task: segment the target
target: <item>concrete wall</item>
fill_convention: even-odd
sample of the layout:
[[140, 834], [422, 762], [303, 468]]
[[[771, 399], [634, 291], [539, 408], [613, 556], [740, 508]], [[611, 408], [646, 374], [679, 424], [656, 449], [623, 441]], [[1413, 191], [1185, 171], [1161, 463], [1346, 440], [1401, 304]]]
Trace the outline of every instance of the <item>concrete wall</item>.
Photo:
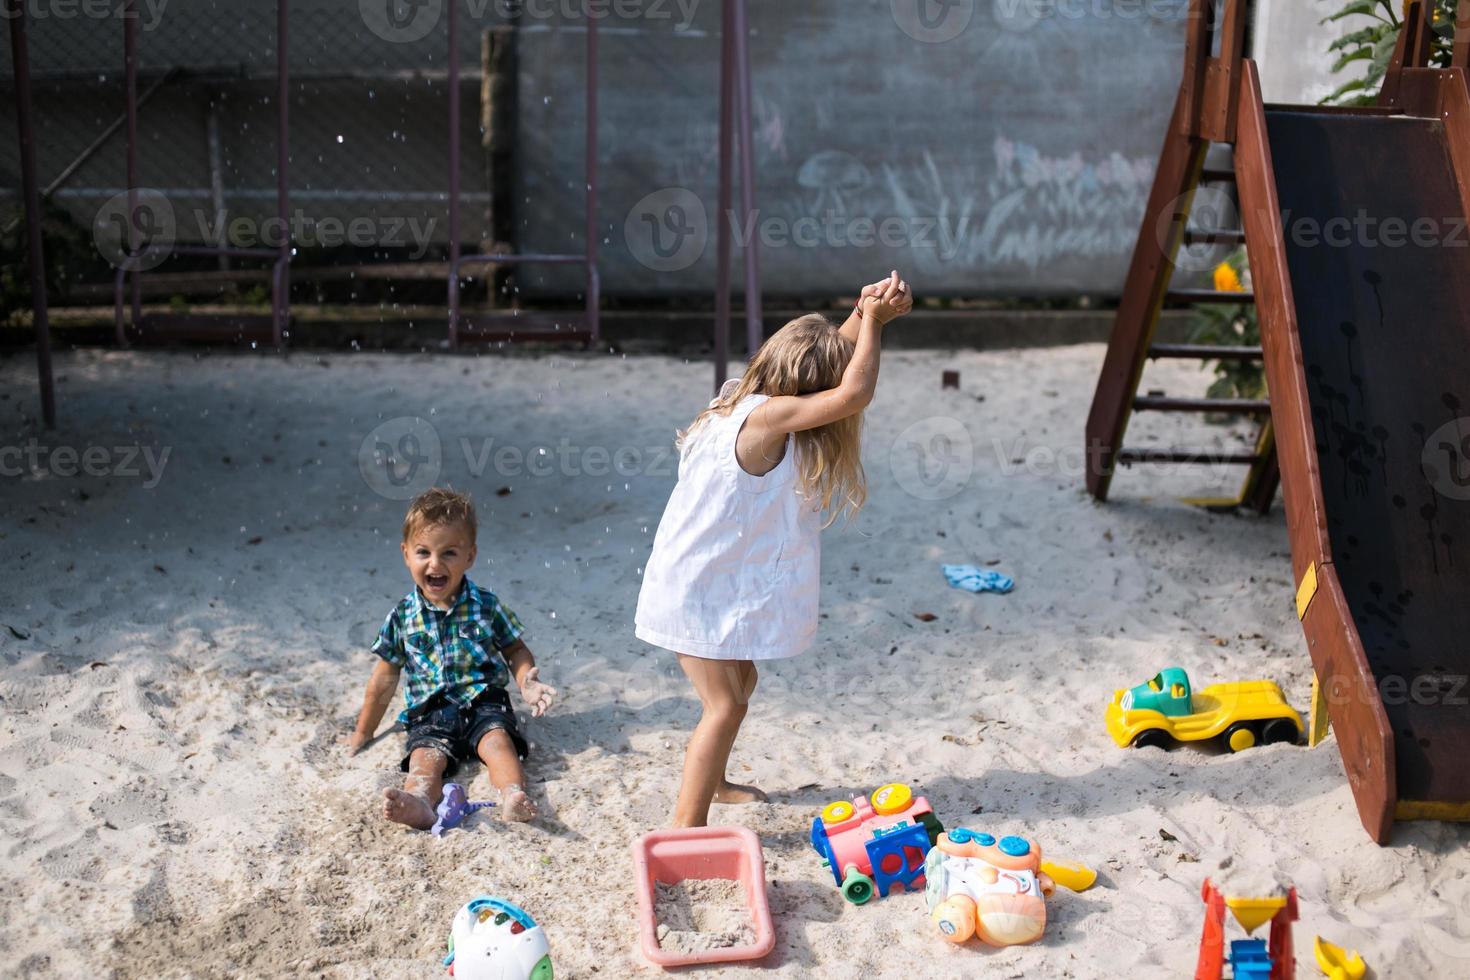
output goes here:
[[1254, 27], [1254, 56], [1260, 67], [1263, 96], [1269, 102], [1317, 103], [1350, 77], [1346, 75], [1334, 76], [1329, 71], [1335, 57], [1327, 52], [1333, 39], [1370, 22], [1370, 18], [1354, 17], [1330, 24], [1320, 24], [1321, 19], [1337, 10], [1339, 3], [1320, 0], [1257, 0]]

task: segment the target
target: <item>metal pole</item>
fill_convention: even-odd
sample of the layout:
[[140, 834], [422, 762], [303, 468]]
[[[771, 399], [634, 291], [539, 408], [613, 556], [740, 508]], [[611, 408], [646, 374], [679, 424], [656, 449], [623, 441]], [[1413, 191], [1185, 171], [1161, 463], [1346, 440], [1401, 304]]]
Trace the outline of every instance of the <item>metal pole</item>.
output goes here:
[[[219, 102], [223, 95], [222, 91], [216, 90], [210, 94], [210, 101], [206, 111], [206, 138], [211, 187], [211, 196], [216, 224], [215, 245], [223, 250], [228, 244], [226, 225], [227, 211], [225, 201], [221, 138], [220, 133], [220, 115]], [[221, 254], [218, 259], [218, 268], [223, 271], [228, 271], [232, 264], [228, 255]]]
[[288, 58], [289, 48], [289, 0], [278, 0], [277, 7], [278, 80], [278, 122], [277, 201], [282, 240], [273, 281], [272, 312], [273, 344], [279, 350], [285, 342], [289, 316], [290, 260], [292, 247], [289, 218], [289, 117], [290, 79]]
[[458, 347], [459, 305], [459, 266], [460, 252], [459, 229], [460, 163], [460, 74], [458, 44], [458, 0], [451, 0], [447, 4], [449, 136], [448, 234], [449, 240], [448, 327], [448, 346], [452, 350]]
[[43, 424], [50, 430], [56, 425], [55, 397], [49, 338], [48, 302], [45, 276], [41, 210], [35, 154], [30, 71], [23, 0], [5, 0], [5, 11], [9, 24], [16, 97], [17, 122], [19, 134], [24, 204], [26, 216], [29, 275], [37, 350], [37, 362]]
[[726, 379], [728, 356], [728, 334], [730, 307], [730, 237], [732, 122], [734, 88], [733, 41], [734, 31], [733, 0], [724, 0], [722, 5], [718, 151], [718, 198], [716, 222], [717, 256], [714, 343], [714, 387], [717, 394]]
[[755, 187], [752, 127], [752, 87], [748, 48], [748, 25], [746, 0], [725, 0], [734, 6], [733, 50], [737, 75], [738, 111], [742, 223], [746, 237], [744, 247], [745, 291], [745, 311], [747, 342], [747, 358], [753, 358], [763, 340], [758, 258], [758, 240], [755, 227]]
[[[134, 331], [141, 328], [141, 261], [138, 186], [138, 130], [136, 0], [125, 0], [123, 11], [126, 117], [126, 169], [128, 201], [128, 252], [135, 266], [130, 270], [131, 292], [131, 321]], [[126, 336], [119, 328], [119, 342], [125, 344]]]
[[600, 341], [600, 282], [597, 267], [600, 234], [597, 210], [598, 192], [598, 17], [587, 16], [585, 83], [585, 211], [585, 255], [587, 268], [586, 301], [586, 317], [589, 334], [589, 345], [598, 345]]

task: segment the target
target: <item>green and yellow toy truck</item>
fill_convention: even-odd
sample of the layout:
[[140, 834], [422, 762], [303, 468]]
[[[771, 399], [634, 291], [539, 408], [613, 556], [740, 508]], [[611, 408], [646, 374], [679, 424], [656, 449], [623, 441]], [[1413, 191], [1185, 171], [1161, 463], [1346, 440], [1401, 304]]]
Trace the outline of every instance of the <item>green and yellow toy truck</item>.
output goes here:
[[1119, 747], [1169, 747], [1176, 741], [1199, 741], [1220, 737], [1231, 752], [1237, 752], [1261, 744], [1299, 741], [1303, 731], [1302, 718], [1286, 701], [1278, 684], [1264, 680], [1217, 684], [1195, 692], [1184, 669], [1173, 667], [1164, 669], [1147, 682], [1131, 689], [1116, 689], [1105, 715], [1108, 732]]

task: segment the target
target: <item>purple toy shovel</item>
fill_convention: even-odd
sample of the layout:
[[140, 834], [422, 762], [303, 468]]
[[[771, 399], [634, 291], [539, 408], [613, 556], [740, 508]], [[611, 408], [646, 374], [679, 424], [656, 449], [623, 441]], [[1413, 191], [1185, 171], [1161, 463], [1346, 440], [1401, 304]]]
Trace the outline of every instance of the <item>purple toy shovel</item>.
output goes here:
[[446, 783], [443, 788], [443, 797], [436, 810], [437, 819], [430, 832], [436, 836], [441, 836], [445, 830], [452, 829], [462, 823], [467, 816], [479, 810], [497, 806], [495, 802], [489, 801], [469, 802], [463, 787], [457, 783]]

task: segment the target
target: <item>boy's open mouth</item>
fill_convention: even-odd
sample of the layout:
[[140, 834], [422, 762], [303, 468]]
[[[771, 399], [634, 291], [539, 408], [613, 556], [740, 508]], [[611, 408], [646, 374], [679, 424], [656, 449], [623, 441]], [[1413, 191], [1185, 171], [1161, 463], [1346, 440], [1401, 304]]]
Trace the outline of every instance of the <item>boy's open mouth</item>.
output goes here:
[[440, 591], [446, 588], [449, 583], [449, 576], [446, 574], [430, 574], [426, 576], [425, 580], [430, 589], [434, 591]]

